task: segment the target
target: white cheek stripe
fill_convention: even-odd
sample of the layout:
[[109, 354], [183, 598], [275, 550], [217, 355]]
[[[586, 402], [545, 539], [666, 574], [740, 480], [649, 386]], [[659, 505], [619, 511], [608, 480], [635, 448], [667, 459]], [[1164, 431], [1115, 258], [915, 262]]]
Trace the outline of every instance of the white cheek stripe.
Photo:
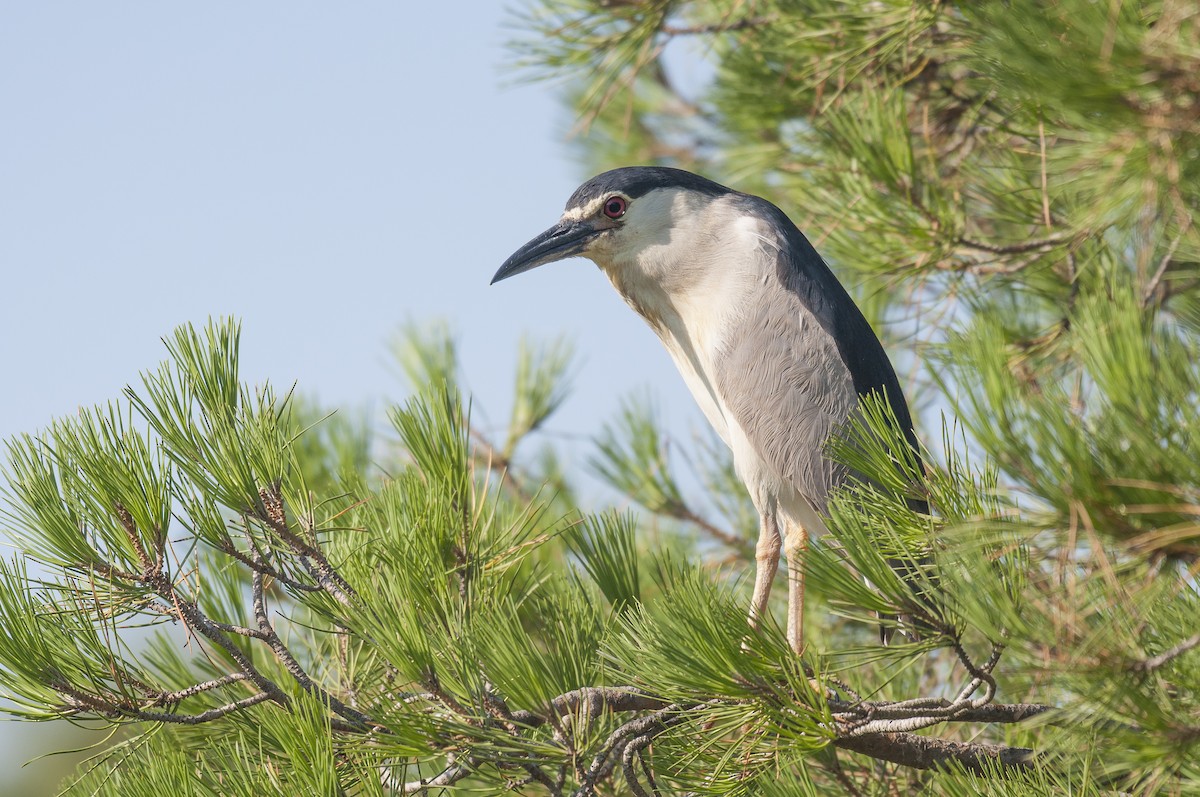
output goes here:
[[567, 209], [562, 215], [562, 220], [567, 221], [577, 221], [584, 218], [593, 216], [598, 211], [600, 206], [606, 197], [597, 197], [581, 207]]

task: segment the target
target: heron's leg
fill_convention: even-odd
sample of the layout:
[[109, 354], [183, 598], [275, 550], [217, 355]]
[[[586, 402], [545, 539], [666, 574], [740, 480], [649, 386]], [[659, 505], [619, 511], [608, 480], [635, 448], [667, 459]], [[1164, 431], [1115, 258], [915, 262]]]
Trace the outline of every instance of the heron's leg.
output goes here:
[[787, 550], [789, 611], [787, 633], [789, 642], [793, 650], [797, 655], [801, 654], [804, 645], [803, 634], [804, 590], [804, 562], [808, 544], [808, 531], [798, 524], [789, 529], [786, 542]]
[[753, 627], [757, 627], [760, 618], [766, 611], [771, 588], [779, 563], [782, 541], [774, 506], [760, 512], [760, 533], [756, 548], [756, 574], [753, 595], [749, 612], [749, 624]]

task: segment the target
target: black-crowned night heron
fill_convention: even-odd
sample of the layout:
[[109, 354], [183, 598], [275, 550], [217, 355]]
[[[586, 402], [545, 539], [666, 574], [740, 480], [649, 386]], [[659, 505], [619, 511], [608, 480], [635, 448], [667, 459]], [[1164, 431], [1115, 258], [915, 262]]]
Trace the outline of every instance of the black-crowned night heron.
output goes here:
[[493, 283], [553, 261], [579, 255], [595, 261], [627, 303], [645, 319], [664, 344], [708, 420], [732, 451], [735, 466], [760, 516], [756, 577], [749, 615], [752, 626], [765, 611], [783, 545], [787, 546], [789, 597], [788, 639], [797, 654], [802, 650], [803, 558], [810, 536], [824, 533], [828, 495], [849, 474], [826, 456], [826, 440], [857, 408], [859, 397], [875, 391], [885, 396], [913, 446], [910, 415], [893, 369], [878, 338], [843, 287], [806, 238], [779, 208], [764, 199], [735, 191], [691, 173], [672, 168], [632, 167], [601, 173], [575, 190], [557, 224], [519, 249], [497, 271]]

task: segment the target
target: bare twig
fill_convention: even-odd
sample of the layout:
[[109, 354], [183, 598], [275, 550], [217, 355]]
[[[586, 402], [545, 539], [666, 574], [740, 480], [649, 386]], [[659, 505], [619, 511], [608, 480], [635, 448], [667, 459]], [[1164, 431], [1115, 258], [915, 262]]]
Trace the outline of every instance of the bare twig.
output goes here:
[[235, 559], [250, 568], [266, 575], [290, 588], [305, 592], [320, 592], [322, 587], [297, 581], [265, 562], [260, 558], [256, 558], [240, 551], [229, 541], [219, 546], [219, 550]]
[[994, 254], [1017, 254], [1053, 248], [1069, 242], [1073, 237], [1066, 234], [1054, 234], [1043, 238], [1016, 244], [1002, 245], [960, 237], [956, 243], [964, 247]]
[[[513, 715], [503, 698], [497, 694], [491, 684], [485, 682], [483, 700], [483, 705], [493, 716], [500, 720], [503, 726], [512, 737], [520, 737], [520, 730]], [[523, 760], [518, 763], [529, 775], [529, 780], [543, 785], [552, 797], [559, 797], [561, 793], [561, 783], [549, 777], [541, 767], [531, 760]]]
[[509, 456], [504, 453], [481, 431], [472, 426], [470, 433], [481, 455], [487, 462], [487, 471], [499, 473], [501, 483], [507, 483], [516, 494], [527, 501], [532, 501], [536, 496], [536, 492], [530, 489], [525, 479]]
[[259, 630], [209, 619], [209, 623], [216, 629], [226, 633], [230, 633], [250, 638], [259, 639], [265, 639], [263, 633]]
[[668, 706], [668, 702], [634, 687], [585, 687], [561, 695], [553, 699], [552, 706], [561, 717], [576, 710], [582, 705], [587, 704], [593, 708], [593, 714], [599, 713], [598, 708], [601, 706], [611, 712], [619, 712], [649, 710], [660, 710]]
[[155, 721], [168, 723], [194, 725], [209, 722], [230, 714], [270, 700], [272, 696], [265, 692], [259, 692], [248, 697], [196, 714], [177, 714], [173, 712], [137, 710], [133, 711], [128, 710], [121, 712], [126, 716], [146, 721]]
[[[52, 687], [65, 697], [71, 714], [87, 712], [112, 717], [120, 717], [145, 721], [194, 725], [208, 722], [272, 699], [266, 692], [259, 692], [242, 699], [195, 714], [180, 714], [169, 711], [150, 710], [138, 707], [127, 700], [116, 700], [111, 697], [81, 691], [64, 682], [54, 682]], [[217, 680], [198, 687], [216, 688]], [[197, 693], [197, 686], [183, 692]], [[156, 701], [151, 705], [163, 705]]]
[[1040, 158], [1041, 193], [1043, 217], [1043, 223], [1048, 229], [1052, 227], [1052, 220], [1048, 187], [1047, 152], [1045, 129], [1043, 120], [1039, 119], [1038, 126]]
[[468, 767], [452, 764], [433, 778], [423, 778], [401, 783], [393, 781], [390, 775], [384, 775], [384, 785], [389, 788], [402, 794], [417, 794], [435, 788], [441, 788], [450, 786], [466, 777], [471, 772]]
[[1191, 225], [1191, 216], [1187, 215], [1184, 222], [1168, 247], [1167, 251], [1161, 259], [1154, 273], [1144, 289], [1142, 296], [1142, 307], [1147, 306], [1156, 293], [1180, 243]]
[[[628, 785], [637, 797], [651, 797], [651, 793], [657, 796], [658, 792], [652, 785], [652, 792], [647, 792], [641, 785], [635, 767], [636, 760], [641, 759], [642, 751], [649, 746], [653, 738], [653, 734], [647, 733], [630, 740], [625, 746], [621, 758], [623, 771]], [[649, 775], [648, 770], [643, 761], [643, 767]]]
[[664, 25], [659, 29], [668, 36], [701, 35], [738, 31], [758, 27], [766, 26], [776, 22], [778, 18], [774, 16], [765, 16], [734, 20], [729, 20], [708, 24], [689, 26]]
[[[999, 705], [979, 702], [991, 698], [987, 696], [971, 701], [972, 690], [964, 689], [957, 701], [925, 697], [908, 701], [857, 703], [830, 701], [829, 706], [839, 726], [833, 745], [882, 760], [923, 769], [944, 765], [954, 761], [971, 771], [981, 771], [986, 766], [1026, 768], [1032, 763], [1032, 750], [999, 745], [951, 742], [914, 735], [911, 731], [948, 722], [1017, 723], [1050, 711], [1053, 707], [1039, 704]], [[582, 709], [594, 714], [602, 710], [614, 713], [649, 710], [653, 712], [622, 724], [607, 738], [581, 780], [580, 797], [594, 794], [596, 784], [610, 775], [618, 761], [628, 778], [633, 771], [634, 755], [667, 728], [684, 720], [689, 710], [726, 701], [716, 700], [690, 706], [668, 705], [662, 699], [631, 687], [581, 688], [554, 698], [550, 710], [559, 716]], [[549, 719], [524, 712], [514, 712], [513, 719], [535, 728]], [[995, 651], [983, 668], [971, 666], [976, 680], [987, 681], [988, 671], [998, 657]], [[637, 793], [641, 786], [631, 781], [631, 789]]]
[[1026, 770], [1032, 768], [1035, 752], [1029, 749], [977, 742], [965, 743], [938, 739], [910, 733], [887, 733], [834, 739], [833, 744], [837, 747], [866, 755], [872, 758], [918, 769], [931, 769], [955, 764], [969, 772], [991, 775], [997, 770]]
[[610, 734], [582, 778], [580, 787], [576, 793], [576, 797], [588, 797], [594, 793], [597, 784], [610, 775], [618, 763], [623, 761], [624, 751], [634, 738], [646, 736], [653, 731], [660, 732], [681, 719], [683, 706], [669, 705], [655, 713], [626, 722]]
[[827, 768], [850, 797], [863, 797], [862, 793], [855, 782], [843, 769], [837, 756], [832, 756], [832, 762]]
[[857, 715], [881, 720], [938, 717], [940, 722], [950, 718], [957, 722], [976, 722], [1009, 724], [1021, 722], [1032, 717], [1053, 710], [1052, 706], [1041, 704], [994, 704], [978, 707], [955, 708], [955, 703], [942, 698], [917, 701], [848, 703], [834, 700], [829, 701], [829, 706], [835, 718]]
[[1150, 673], [1162, 667], [1181, 655], [1200, 646], [1200, 632], [1155, 656], [1143, 660], [1137, 664], [1136, 670], [1143, 673]]
[[264, 641], [300, 686], [315, 696], [333, 712], [355, 724], [367, 727], [375, 724], [367, 715], [347, 705], [313, 681], [279, 637], [268, 615], [265, 602], [263, 575], [256, 571], [252, 577], [252, 598], [254, 614]]
[[261, 690], [269, 695], [273, 701], [284, 707], [290, 706], [291, 700], [273, 681], [267, 678], [258, 671], [251, 660], [238, 646], [233, 644], [217, 626], [210, 620], [190, 601], [174, 596], [171, 590], [161, 593], [166, 600], [174, 600], [188, 626], [219, 646], [240, 670]]
[[263, 512], [256, 512], [259, 519], [265, 523], [276, 536], [290, 548], [317, 583], [339, 602], [345, 604], [349, 603], [354, 591], [327, 559], [324, 554], [315, 544], [304, 539], [291, 530], [288, 524], [281, 494], [277, 485], [273, 485], [269, 488], [260, 488], [259, 493]]
[[684, 504], [668, 514], [676, 518], [693, 524], [712, 537], [723, 544], [748, 556], [752, 551], [752, 542], [734, 533], [727, 531], [716, 526], [706, 519], [693, 511]]
[[238, 672], [229, 674], [220, 678], [200, 683], [184, 689], [170, 692], [163, 692], [156, 695], [152, 705], [160, 706], [177, 703], [187, 698], [203, 692], [221, 688], [232, 683], [245, 681], [247, 677], [245, 673]]

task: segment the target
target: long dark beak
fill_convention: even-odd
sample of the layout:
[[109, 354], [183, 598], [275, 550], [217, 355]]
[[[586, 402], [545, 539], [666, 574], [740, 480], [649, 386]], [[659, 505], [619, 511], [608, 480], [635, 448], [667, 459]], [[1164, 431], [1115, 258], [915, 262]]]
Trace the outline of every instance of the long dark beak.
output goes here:
[[491, 284], [530, 270], [542, 265], [580, 254], [594, 235], [598, 232], [590, 222], [581, 220], [562, 221], [525, 244], [506, 260], [493, 277]]

